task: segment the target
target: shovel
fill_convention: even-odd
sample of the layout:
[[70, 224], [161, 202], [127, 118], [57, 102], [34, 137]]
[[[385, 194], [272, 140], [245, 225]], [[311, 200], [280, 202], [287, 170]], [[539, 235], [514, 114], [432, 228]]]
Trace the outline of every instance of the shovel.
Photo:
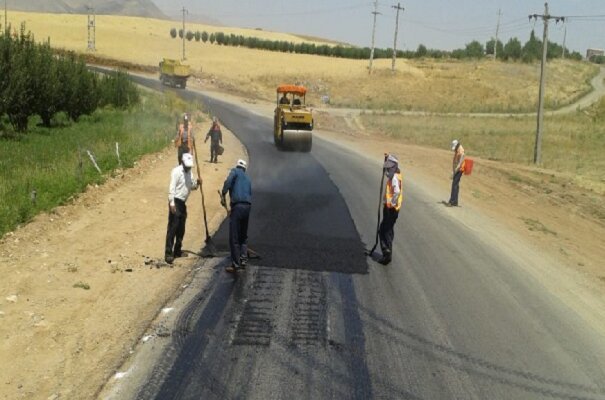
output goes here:
[[205, 242], [205, 247], [201, 250], [200, 257], [214, 257], [217, 252], [216, 246], [215, 246], [209, 233], [207, 219], [207, 214], [205, 206], [205, 201], [202, 182], [203, 182], [200, 171], [195, 140], [193, 140], [193, 147], [196, 164], [197, 173], [200, 184], [199, 186], [202, 199], [203, 214], [204, 220], [204, 224], [206, 237]]

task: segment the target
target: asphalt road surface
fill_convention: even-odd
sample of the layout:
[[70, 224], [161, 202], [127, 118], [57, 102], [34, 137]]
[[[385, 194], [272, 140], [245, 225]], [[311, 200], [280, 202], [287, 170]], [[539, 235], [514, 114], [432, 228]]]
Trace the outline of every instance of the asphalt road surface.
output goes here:
[[[190, 99], [201, 99], [247, 147], [253, 187], [250, 244], [263, 257], [236, 278], [220, 272], [181, 315], [168, 350], [154, 370], [152, 379], [139, 391], [137, 399], [605, 399], [605, 339], [525, 271], [516, 258], [441, 211], [435, 201], [428, 201], [424, 189], [404, 179], [404, 206], [397, 223], [393, 263], [387, 268], [365, 258], [363, 250], [374, 242], [380, 163], [315, 137], [312, 153], [279, 152], [272, 144], [271, 120], [187, 90], [178, 92]], [[214, 239], [225, 250], [226, 227], [224, 223]], [[156, 88], [158, 83], [138, 78], [140, 82]]]

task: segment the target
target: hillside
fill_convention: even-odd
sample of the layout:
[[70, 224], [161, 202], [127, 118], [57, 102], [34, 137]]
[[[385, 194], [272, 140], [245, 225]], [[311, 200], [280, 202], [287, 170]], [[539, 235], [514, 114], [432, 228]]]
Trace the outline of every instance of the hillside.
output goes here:
[[85, 14], [88, 6], [93, 5], [95, 9], [96, 14], [103, 15], [121, 15], [160, 18], [167, 18], [151, 0], [97, 0], [93, 1], [85, 0], [59, 0], [55, 1], [39, 0], [19, 0], [18, 2], [14, 1], [8, 2], [9, 10], [48, 13]]

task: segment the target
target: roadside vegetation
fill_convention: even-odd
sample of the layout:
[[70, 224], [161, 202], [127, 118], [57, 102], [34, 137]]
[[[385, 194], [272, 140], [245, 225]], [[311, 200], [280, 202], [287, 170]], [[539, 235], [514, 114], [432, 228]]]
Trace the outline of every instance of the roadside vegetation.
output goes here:
[[[371, 132], [384, 134], [405, 143], [447, 149], [453, 137], [461, 140], [470, 155], [492, 160], [510, 162], [525, 165], [532, 165], [536, 126], [536, 117], [489, 117], [417, 116], [386, 115], [378, 113], [361, 115], [362, 124]], [[576, 176], [579, 184], [605, 195], [605, 156], [605, 98], [588, 110], [568, 115], [554, 116], [546, 116], [542, 147], [542, 166], [547, 169]]]
[[[56, 118], [58, 126], [48, 128], [41, 125], [39, 117], [31, 118], [28, 127], [28, 134], [11, 139], [0, 140], [0, 228], [0, 235], [12, 230], [18, 225], [26, 222], [40, 212], [50, 210], [56, 206], [68, 202], [74, 195], [85, 190], [87, 186], [101, 183], [118, 169], [131, 167], [142, 155], [158, 151], [167, 146], [173, 136], [174, 113], [185, 108], [179, 99], [143, 93], [139, 104], [126, 111], [108, 107], [97, 110], [89, 116], [82, 116], [76, 124], [63, 113]], [[101, 172], [96, 169], [88, 152], [92, 155]]]
[[[68, 116], [71, 121], [77, 121], [82, 115], [90, 115], [99, 107], [111, 106], [119, 108], [128, 108], [139, 101], [137, 88], [129, 81], [127, 74], [120, 72], [99, 78], [96, 74], [89, 71], [83, 60], [74, 53], [68, 52], [56, 55], [49, 43], [36, 43], [32, 34], [27, 32], [24, 22], [18, 34], [11, 35], [9, 30], [0, 35], [0, 74], [3, 78], [0, 82], [0, 120], [5, 115], [14, 132], [23, 133], [28, 129], [30, 117], [37, 115], [44, 127], [51, 127], [57, 114], [62, 113]], [[0, 128], [0, 137], [9, 135], [13, 132], [2, 124]]]

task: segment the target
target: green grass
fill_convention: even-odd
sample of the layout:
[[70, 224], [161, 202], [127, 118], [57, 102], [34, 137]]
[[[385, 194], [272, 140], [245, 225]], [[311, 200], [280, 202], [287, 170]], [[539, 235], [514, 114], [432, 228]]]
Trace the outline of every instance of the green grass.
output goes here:
[[[12, 230], [17, 226], [28, 221], [38, 213], [49, 210], [68, 201], [73, 195], [81, 192], [90, 184], [102, 183], [119, 166], [115, 145], [119, 143], [121, 163], [123, 168], [133, 167], [135, 161], [145, 154], [158, 151], [166, 146], [172, 138], [174, 127], [174, 111], [183, 109], [183, 103], [173, 98], [143, 93], [141, 104], [129, 111], [107, 109], [99, 110], [90, 116], [82, 117], [78, 123], [51, 128], [40, 128], [32, 118], [29, 133], [9, 139], [0, 137], [0, 235]], [[103, 174], [98, 174], [85, 151], [89, 150], [94, 154]], [[36, 193], [35, 203], [31, 196], [34, 189]]]
[[[536, 126], [536, 117], [515, 117], [499, 118], [495, 117], [413, 116], [364, 114], [360, 116], [365, 127], [372, 127], [373, 131], [385, 134], [406, 143], [448, 149], [452, 138], [460, 139], [469, 155], [487, 159], [532, 165]], [[569, 174], [604, 184], [605, 155], [605, 98], [588, 111], [564, 116], [546, 116], [542, 145], [542, 167]], [[511, 176], [511, 180], [515, 180], [516, 176]]]

